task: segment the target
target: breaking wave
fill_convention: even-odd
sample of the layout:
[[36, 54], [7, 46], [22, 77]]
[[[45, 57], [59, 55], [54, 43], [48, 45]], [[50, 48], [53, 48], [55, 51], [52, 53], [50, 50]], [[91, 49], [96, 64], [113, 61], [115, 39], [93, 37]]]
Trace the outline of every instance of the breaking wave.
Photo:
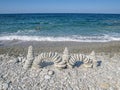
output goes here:
[[12, 35], [8, 36], [0, 36], [0, 40], [2, 41], [3, 40], [15, 40], [30, 41], [68, 41], [83, 42], [103, 42], [116, 41], [120, 41], [120, 38], [119, 37], [115, 37], [107, 35], [101, 36], [72, 36], [60, 37], [46, 36], [25, 36], [15, 35]]

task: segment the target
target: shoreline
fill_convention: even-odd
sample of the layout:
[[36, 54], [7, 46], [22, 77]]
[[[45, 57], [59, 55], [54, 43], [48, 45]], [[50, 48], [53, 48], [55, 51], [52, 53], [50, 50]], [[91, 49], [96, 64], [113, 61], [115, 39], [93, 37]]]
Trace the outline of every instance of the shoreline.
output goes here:
[[120, 51], [120, 41], [103, 42], [78, 42], [60, 41], [56, 42], [52, 41], [54, 42], [50, 41], [23, 41], [17, 40], [13, 40], [11, 41], [0, 41], [0, 54], [7, 54], [7, 53], [11, 55], [16, 55], [14, 56], [21, 54], [26, 55], [28, 47], [28, 46], [32, 45], [34, 48], [35, 53], [48, 52], [52, 51], [53, 53], [53, 51], [60, 52], [60, 53], [63, 52], [64, 48], [67, 47], [68, 47], [70, 53], [89, 53], [94, 50], [97, 53], [101, 53], [101, 52], [114, 54], [115, 53], [119, 53]]

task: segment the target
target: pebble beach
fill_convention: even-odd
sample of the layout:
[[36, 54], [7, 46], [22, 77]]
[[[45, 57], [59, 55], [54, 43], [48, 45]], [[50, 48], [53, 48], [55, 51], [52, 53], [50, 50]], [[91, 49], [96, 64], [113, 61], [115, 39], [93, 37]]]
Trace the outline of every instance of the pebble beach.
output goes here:
[[[94, 43], [68, 42], [36, 42], [6, 41], [1, 41], [0, 44], [0, 90], [120, 90], [120, 42], [114, 42], [98, 43]], [[50, 52], [50, 51], [54, 52], [63, 53], [65, 47], [68, 47], [69, 52], [72, 53], [82, 53], [88, 55], [93, 49], [96, 53], [96, 59], [98, 64], [96, 67], [92, 68], [85, 68], [79, 61], [77, 62], [76, 63], [74, 68], [67, 68], [60, 70], [54, 67], [53, 63], [50, 61], [46, 59], [45, 61], [47, 62], [45, 67], [37, 69], [33, 69], [31, 68], [27, 69], [27, 70], [23, 68], [24, 64], [25, 64], [28, 47], [31, 44], [34, 48], [35, 56], [39, 55], [42, 52]]]

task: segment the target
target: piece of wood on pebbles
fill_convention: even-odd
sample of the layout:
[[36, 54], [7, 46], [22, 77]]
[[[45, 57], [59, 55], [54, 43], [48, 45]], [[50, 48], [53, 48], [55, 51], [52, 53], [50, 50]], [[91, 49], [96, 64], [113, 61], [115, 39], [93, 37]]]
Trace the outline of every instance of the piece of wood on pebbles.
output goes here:
[[101, 83], [100, 86], [102, 88], [108, 90], [109, 86], [110, 87], [109, 83]]
[[65, 69], [66, 68], [66, 64], [61, 65], [57, 64], [58, 65], [53, 65], [59, 69]]
[[93, 64], [89, 63], [88, 64], [84, 64], [84, 67], [88, 68], [92, 68], [93, 66]]

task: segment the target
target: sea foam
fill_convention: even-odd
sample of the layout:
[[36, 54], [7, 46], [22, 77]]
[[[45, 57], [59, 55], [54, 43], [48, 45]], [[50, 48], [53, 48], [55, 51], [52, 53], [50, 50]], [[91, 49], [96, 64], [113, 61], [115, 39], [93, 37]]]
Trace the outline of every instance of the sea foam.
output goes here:
[[1, 42], [3, 40], [15, 40], [30, 41], [68, 41], [83, 42], [103, 42], [116, 41], [120, 41], [120, 38], [116, 37], [108, 36], [109, 35], [101, 36], [90, 36], [92, 37], [88, 36], [70, 36], [72, 37], [68, 36], [64, 37], [60, 37], [46, 36], [47, 37], [43, 36], [25, 36], [15, 35], [12, 35], [8, 36], [0, 36], [0, 37]]

